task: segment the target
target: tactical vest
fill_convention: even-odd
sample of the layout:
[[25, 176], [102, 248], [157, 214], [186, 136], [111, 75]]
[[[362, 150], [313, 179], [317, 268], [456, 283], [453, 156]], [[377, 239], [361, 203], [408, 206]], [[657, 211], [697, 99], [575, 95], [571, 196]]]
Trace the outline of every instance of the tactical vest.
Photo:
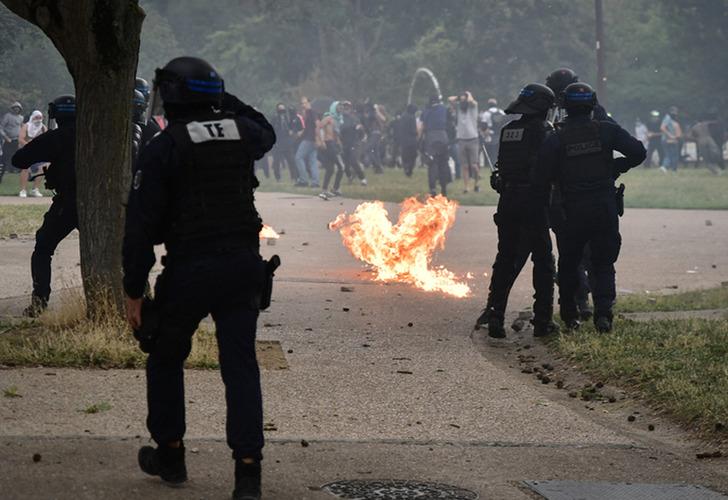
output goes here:
[[601, 140], [599, 122], [593, 121], [574, 123], [568, 121], [556, 129], [562, 148], [562, 160], [560, 172], [560, 182], [563, 193], [588, 192], [613, 187], [612, 150], [604, 146]]
[[174, 182], [173, 207], [171, 226], [165, 242], [170, 253], [180, 255], [233, 251], [259, 245], [259, 233], [262, 227], [261, 220], [254, 206], [254, 189], [259, 185], [254, 173], [253, 160], [247, 152], [233, 116], [216, 114], [199, 121], [173, 122], [163, 131], [173, 138], [180, 161], [180, 170]]
[[546, 130], [550, 129], [550, 125], [543, 121], [531, 121], [517, 120], [508, 124], [501, 130], [500, 143], [498, 154], [498, 170], [502, 180], [508, 183], [514, 183], [526, 185], [530, 182], [530, 173], [534, 166], [538, 152]]

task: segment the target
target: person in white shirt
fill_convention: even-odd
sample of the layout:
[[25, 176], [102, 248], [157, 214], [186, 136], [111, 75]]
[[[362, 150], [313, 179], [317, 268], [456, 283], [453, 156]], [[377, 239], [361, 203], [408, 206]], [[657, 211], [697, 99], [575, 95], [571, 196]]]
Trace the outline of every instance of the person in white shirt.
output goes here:
[[[20, 149], [37, 137], [47, 131], [47, 127], [43, 122], [43, 113], [36, 109], [31, 115], [29, 121], [21, 126], [18, 139], [18, 148]], [[28, 169], [22, 169], [20, 172], [20, 189], [19, 195], [22, 199], [28, 196], [27, 187], [31, 170], [36, 170], [45, 164], [37, 164]], [[36, 177], [31, 194], [32, 197], [44, 197], [39, 188], [40, 184], [40, 177]]]

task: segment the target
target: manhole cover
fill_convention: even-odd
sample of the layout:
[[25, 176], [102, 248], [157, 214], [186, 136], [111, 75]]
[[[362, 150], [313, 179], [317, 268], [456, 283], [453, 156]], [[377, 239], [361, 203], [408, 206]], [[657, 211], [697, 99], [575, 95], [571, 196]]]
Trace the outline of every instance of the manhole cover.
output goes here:
[[477, 500], [479, 496], [474, 492], [445, 484], [402, 480], [343, 480], [326, 484], [322, 489], [340, 498], [354, 500], [377, 500], [381, 499], [396, 500]]
[[728, 498], [721, 494], [700, 486], [680, 484], [644, 484], [574, 481], [524, 481], [524, 484], [532, 490], [548, 500], [595, 500], [599, 499], [620, 500], [724, 500]]

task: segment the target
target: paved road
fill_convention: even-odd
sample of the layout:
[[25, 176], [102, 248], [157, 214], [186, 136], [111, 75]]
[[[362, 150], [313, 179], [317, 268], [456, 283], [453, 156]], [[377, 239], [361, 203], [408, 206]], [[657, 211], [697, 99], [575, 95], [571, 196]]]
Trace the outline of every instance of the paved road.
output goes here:
[[[371, 283], [368, 272], [342, 248], [338, 234], [326, 231], [326, 223], [342, 210], [352, 210], [357, 202], [349, 200], [327, 202], [293, 195], [260, 194], [258, 204], [265, 221], [286, 234], [273, 246], [263, 246], [263, 254], [279, 253], [283, 259], [271, 311], [261, 314], [259, 338], [281, 341], [290, 369], [264, 372], [265, 420], [277, 430], [267, 432], [266, 465], [266, 497], [278, 499], [331, 498], [316, 488], [339, 478], [395, 478], [443, 481], [480, 492], [482, 498], [530, 499], [516, 484], [523, 479], [593, 479], [653, 482], [693, 482], [728, 492], [725, 462], [699, 462], [694, 459], [695, 446], [676, 429], [659, 419], [656, 433], [622, 425], [630, 403], [590, 411], [561, 392], [541, 385], [504, 364], [490, 347], [478, 348], [471, 338], [471, 327], [481, 308], [496, 244], [491, 208], [461, 208], [445, 249], [435, 260], [459, 274], [474, 273], [474, 297], [459, 300], [413, 290], [407, 285]], [[224, 408], [222, 388], [217, 372], [187, 372], [188, 430], [192, 482], [183, 491], [165, 489], [135, 471], [135, 450], [144, 438], [144, 382], [142, 371], [89, 371], [31, 368], [0, 370], [0, 387], [16, 386], [23, 398], [0, 398], [0, 490], [3, 498], [224, 498], [229, 489], [230, 461], [224, 442]], [[644, 210], [629, 210], [623, 221], [623, 255], [618, 268], [620, 290], [710, 287], [728, 279], [728, 212]], [[21, 239], [0, 241], [0, 264], [3, 270], [0, 313], [16, 313], [23, 303], [14, 297], [28, 293], [27, 265], [33, 242]], [[79, 283], [77, 240], [70, 239], [62, 245], [55, 260], [58, 288]], [[511, 306], [515, 311], [530, 304], [528, 269], [515, 286]], [[78, 411], [101, 400], [111, 404], [112, 409], [92, 416]], [[44, 457], [37, 465], [30, 459], [35, 452]], [[343, 284], [354, 288], [352, 293], [340, 291]], [[312, 444], [302, 448], [301, 438]]]

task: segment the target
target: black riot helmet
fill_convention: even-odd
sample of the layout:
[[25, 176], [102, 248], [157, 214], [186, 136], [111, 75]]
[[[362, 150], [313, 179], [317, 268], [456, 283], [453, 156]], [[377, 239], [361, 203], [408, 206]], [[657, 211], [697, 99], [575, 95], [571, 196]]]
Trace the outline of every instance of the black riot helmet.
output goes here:
[[135, 90], [140, 92], [143, 96], [148, 103], [150, 95], [150, 87], [148, 82], [145, 78], [137, 77], [135, 81]]
[[531, 83], [522, 88], [516, 100], [514, 101], [504, 110], [506, 114], [517, 114], [530, 115], [545, 114], [553, 105], [555, 101], [554, 92], [548, 87], [544, 85], [536, 83]]
[[75, 96], [71, 95], [64, 95], [58, 97], [51, 102], [48, 107], [48, 115], [49, 119], [53, 119], [58, 123], [69, 122], [75, 120], [76, 114], [76, 103]]
[[563, 103], [565, 108], [569, 114], [585, 114], [592, 111], [597, 102], [596, 93], [590, 85], [583, 83], [572, 83], [565, 88], [564, 92]]
[[554, 93], [558, 98], [560, 96], [567, 86], [578, 81], [578, 77], [574, 71], [568, 68], [558, 68], [551, 73], [546, 79], [546, 84]]
[[138, 90], [133, 90], [132, 107], [132, 121], [136, 123], [144, 123], [144, 115], [146, 111], [147, 107], [147, 102], [142, 92]]
[[220, 106], [224, 92], [224, 84], [223, 80], [214, 68], [204, 60], [192, 57], [179, 57], [172, 60], [162, 68], [155, 71], [154, 88], [158, 90], [162, 99], [165, 104], [182, 105], [207, 104]]

